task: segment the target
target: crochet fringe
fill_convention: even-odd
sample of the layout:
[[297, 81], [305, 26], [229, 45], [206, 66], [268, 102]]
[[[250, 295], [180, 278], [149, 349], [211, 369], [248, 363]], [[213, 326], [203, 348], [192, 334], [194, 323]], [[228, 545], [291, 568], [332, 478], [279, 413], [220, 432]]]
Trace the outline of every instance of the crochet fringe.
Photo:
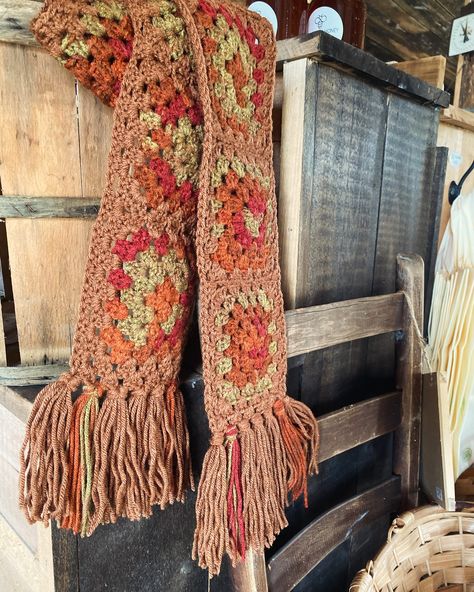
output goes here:
[[309, 408], [290, 397], [277, 400], [269, 413], [255, 416], [249, 423], [237, 426], [229, 426], [224, 434], [214, 436], [204, 460], [196, 505], [196, 527], [193, 549], [193, 558], [199, 560], [200, 567], [209, 569], [211, 576], [219, 573], [223, 554], [228, 553], [233, 565], [244, 559], [247, 549], [261, 549], [271, 546], [276, 536], [287, 524], [284, 507], [302, 495], [307, 508], [307, 475], [317, 473], [317, 459], [319, 436], [316, 420]]
[[44, 388], [36, 399], [27, 425], [25, 438], [20, 455], [20, 488], [19, 503], [30, 523], [40, 520], [47, 524], [49, 519], [56, 519], [62, 527], [71, 529], [75, 534], [90, 535], [100, 523], [115, 522], [120, 516], [135, 520], [151, 515], [153, 504], [159, 504], [162, 508], [173, 501], [183, 501], [185, 490], [189, 487], [194, 490], [183, 397], [178, 388], [171, 387], [163, 394], [162, 390], [145, 396], [133, 394], [126, 398], [121, 394], [104, 393], [100, 387], [86, 386], [73, 403], [73, 395], [82, 384], [76, 376], [65, 374], [56, 382]]

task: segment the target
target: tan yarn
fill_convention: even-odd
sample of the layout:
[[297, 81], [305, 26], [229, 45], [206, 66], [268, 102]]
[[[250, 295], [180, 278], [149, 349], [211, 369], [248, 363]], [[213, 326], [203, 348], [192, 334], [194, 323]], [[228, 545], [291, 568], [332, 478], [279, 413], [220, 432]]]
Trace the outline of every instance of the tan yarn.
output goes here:
[[246, 550], [268, 547], [286, 523], [284, 510], [289, 498], [306, 494], [307, 473], [315, 472], [318, 436], [315, 418], [305, 406], [286, 395], [286, 338], [280, 281], [271, 135], [275, 50], [272, 29], [264, 19], [224, 0], [147, 0], [119, 2], [112, 0], [48, 0], [32, 27], [39, 41], [101, 99], [116, 108], [106, 190], [92, 238], [70, 371], [42, 391], [35, 402], [21, 455], [20, 503], [30, 521], [55, 519], [75, 532], [90, 534], [100, 523], [113, 522], [120, 516], [136, 519], [150, 514], [152, 505], [182, 500], [186, 487], [193, 487], [187, 430], [178, 378], [183, 347], [196, 289], [196, 266], [200, 284], [200, 320], [206, 406], [212, 437], [204, 462], [197, 499], [194, 550], [201, 566], [217, 574], [224, 552], [235, 562], [245, 556]]

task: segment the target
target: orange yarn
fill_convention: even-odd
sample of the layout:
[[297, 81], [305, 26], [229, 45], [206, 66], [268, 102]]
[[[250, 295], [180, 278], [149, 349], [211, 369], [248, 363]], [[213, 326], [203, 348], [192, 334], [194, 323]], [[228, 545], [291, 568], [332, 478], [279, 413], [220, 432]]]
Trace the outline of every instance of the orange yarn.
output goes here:
[[[163, 506], [184, 498], [185, 489], [193, 486], [184, 406], [178, 383], [182, 353], [200, 276], [200, 319], [206, 406], [212, 438], [204, 461], [196, 505], [196, 526], [193, 554], [213, 574], [219, 571], [223, 555], [228, 553], [233, 563], [243, 558], [247, 550], [268, 547], [286, 523], [284, 510], [289, 498], [303, 495], [307, 505], [307, 474], [315, 472], [318, 441], [316, 421], [309, 409], [286, 395], [286, 338], [280, 280], [271, 130], [275, 58], [275, 45], [271, 26], [259, 16], [224, 0], [47, 0], [32, 26], [37, 39], [101, 99], [116, 109], [106, 189], [93, 234], [69, 372], [43, 390], [35, 402], [21, 454], [20, 503], [30, 521], [54, 519], [77, 533], [90, 534], [100, 523], [150, 516], [154, 503]], [[73, 401], [76, 390], [84, 391]]]

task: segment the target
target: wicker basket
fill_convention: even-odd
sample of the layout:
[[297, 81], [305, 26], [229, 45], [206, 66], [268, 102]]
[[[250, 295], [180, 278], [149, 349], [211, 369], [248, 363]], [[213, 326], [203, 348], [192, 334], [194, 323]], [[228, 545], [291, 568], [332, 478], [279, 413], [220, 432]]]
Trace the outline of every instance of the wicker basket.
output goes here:
[[434, 592], [438, 591], [463, 592], [474, 592], [474, 517], [473, 513], [455, 512], [448, 512], [436, 506], [428, 506], [406, 513], [395, 520], [389, 532], [387, 543], [366, 569], [357, 574], [350, 587], [350, 592]]

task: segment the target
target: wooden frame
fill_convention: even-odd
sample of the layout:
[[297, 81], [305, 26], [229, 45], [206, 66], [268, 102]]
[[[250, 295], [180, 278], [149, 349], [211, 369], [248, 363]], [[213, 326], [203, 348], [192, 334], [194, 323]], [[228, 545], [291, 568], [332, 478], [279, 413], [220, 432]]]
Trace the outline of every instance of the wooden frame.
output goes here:
[[[326, 415], [319, 418], [321, 443], [320, 463], [356, 446], [390, 432], [394, 432], [393, 477], [337, 506], [317, 518], [273, 556], [267, 566], [263, 554], [250, 553], [246, 560], [233, 570], [234, 589], [240, 592], [289, 592], [321, 561], [334, 549], [345, 541], [356, 529], [385, 514], [414, 507], [418, 502], [421, 424], [422, 346], [416, 336], [415, 323], [421, 328], [423, 324], [424, 264], [419, 256], [398, 255], [397, 260], [398, 292], [387, 296], [366, 298], [287, 312], [289, 351], [301, 353], [375, 335], [396, 331], [403, 332], [397, 348], [397, 381], [398, 391], [381, 395]], [[338, 326], [338, 334], [330, 331]]]

